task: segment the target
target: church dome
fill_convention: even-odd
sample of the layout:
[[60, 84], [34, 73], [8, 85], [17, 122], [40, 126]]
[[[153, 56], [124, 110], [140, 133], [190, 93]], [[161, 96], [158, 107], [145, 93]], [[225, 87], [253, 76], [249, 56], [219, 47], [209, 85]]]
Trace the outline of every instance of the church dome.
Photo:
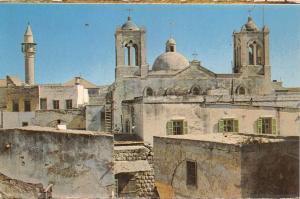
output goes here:
[[166, 52], [157, 57], [153, 65], [152, 70], [156, 71], [163, 70], [181, 70], [189, 66], [189, 61], [181, 54], [177, 52]]
[[125, 30], [139, 30], [138, 26], [131, 20], [131, 16], [130, 18], [129, 16], [127, 22], [122, 25], [122, 29]]

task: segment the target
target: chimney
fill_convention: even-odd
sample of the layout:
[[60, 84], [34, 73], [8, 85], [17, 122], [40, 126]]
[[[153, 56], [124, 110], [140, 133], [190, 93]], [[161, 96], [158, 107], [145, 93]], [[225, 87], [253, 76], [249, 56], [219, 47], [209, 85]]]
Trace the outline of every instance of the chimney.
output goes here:
[[81, 77], [75, 77], [75, 85], [80, 85], [80, 81]]

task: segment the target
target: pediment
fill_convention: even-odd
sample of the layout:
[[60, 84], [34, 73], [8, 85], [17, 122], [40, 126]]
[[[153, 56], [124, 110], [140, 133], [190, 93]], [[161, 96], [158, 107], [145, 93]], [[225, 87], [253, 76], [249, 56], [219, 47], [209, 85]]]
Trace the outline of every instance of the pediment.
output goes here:
[[206, 79], [215, 78], [215, 73], [211, 72], [211, 71], [201, 66], [195, 66], [192, 65], [181, 71], [176, 74], [176, 78], [181, 79]]

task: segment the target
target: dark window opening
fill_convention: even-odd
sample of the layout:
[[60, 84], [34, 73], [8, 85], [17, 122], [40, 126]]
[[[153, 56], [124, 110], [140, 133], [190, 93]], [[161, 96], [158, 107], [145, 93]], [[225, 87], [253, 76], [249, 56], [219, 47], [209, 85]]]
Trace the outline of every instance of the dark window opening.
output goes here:
[[174, 46], [170, 46], [170, 52], [174, 52]]
[[262, 118], [262, 134], [272, 134], [272, 118]]
[[244, 87], [240, 87], [238, 91], [238, 94], [241, 95], [245, 95], [246, 94], [245, 89]]
[[22, 127], [28, 126], [28, 122], [22, 122]]
[[66, 100], [66, 109], [72, 109], [72, 101], [73, 100], [70, 99]]
[[197, 163], [194, 161], [186, 161], [186, 184], [190, 186], [197, 186]]
[[134, 175], [126, 173], [121, 173], [116, 175], [116, 179], [117, 185], [116, 183], [117, 191], [117, 196], [120, 197], [135, 197], [136, 195], [136, 180], [134, 176]]
[[192, 90], [192, 95], [200, 95], [200, 89], [198, 87], [194, 87]]
[[125, 125], [125, 133], [130, 133], [130, 121], [128, 120], [126, 120]]
[[24, 111], [26, 112], [30, 112], [31, 110], [31, 105], [29, 100], [24, 100]]
[[12, 104], [12, 108], [13, 110], [11, 111], [15, 112], [19, 112], [19, 105], [18, 101], [13, 101]]
[[40, 109], [43, 110], [47, 110], [47, 99], [45, 98], [41, 98], [40, 101]]
[[59, 100], [53, 100], [53, 109], [59, 109]]
[[153, 90], [151, 88], [147, 88], [146, 91], [146, 96], [153, 96]]

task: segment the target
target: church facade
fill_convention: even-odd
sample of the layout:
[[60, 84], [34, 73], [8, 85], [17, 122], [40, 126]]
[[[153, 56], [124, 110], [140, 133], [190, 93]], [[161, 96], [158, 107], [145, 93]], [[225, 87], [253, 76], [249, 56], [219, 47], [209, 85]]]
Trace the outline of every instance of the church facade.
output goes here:
[[[283, 95], [292, 91], [287, 88], [284, 90], [280, 83], [271, 81], [271, 69], [269, 57], [269, 30], [267, 25], [260, 29], [256, 25], [253, 19], [249, 16], [246, 23], [241, 27], [240, 32], [233, 32], [233, 58], [234, 62], [231, 74], [217, 74], [204, 67], [199, 60], [188, 61], [187, 58], [177, 51], [177, 47], [175, 39], [171, 38], [165, 43], [165, 52], [158, 56], [151, 67], [149, 65], [146, 60], [146, 52], [145, 29], [136, 25], [129, 16], [126, 23], [116, 30], [115, 35], [116, 60], [115, 77], [115, 81], [110, 88], [107, 99], [106, 110], [112, 110], [109, 114], [112, 119], [106, 129], [118, 132], [137, 133], [139, 134], [148, 130], [149, 137], [153, 137], [155, 133], [151, 133], [152, 129], [157, 129], [158, 123], [149, 122], [150, 126], [147, 123], [147, 113], [143, 110], [142, 106], [137, 107], [136, 105], [152, 99], [154, 104], [162, 104], [172, 102], [176, 104], [173, 108], [163, 113], [169, 117], [174, 113], [177, 117], [181, 118], [184, 109], [175, 109], [184, 104], [199, 104], [204, 102], [219, 103], [221, 98], [227, 103], [234, 104], [238, 101], [246, 101], [252, 104], [254, 99], [260, 101], [257, 105], [266, 105], [263, 101], [271, 101], [267, 106], [278, 106], [273, 103], [277, 100], [273, 98], [267, 100], [267, 96], [276, 96], [279, 90], [283, 89], [285, 93], [281, 93], [284, 103], [279, 106], [288, 107], [289, 99], [288, 95]], [[161, 134], [167, 134], [166, 123], [161, 124]], [[160, 111], [154, 114], [158, 118], [164, 118], [159, 114], [165, 110], [162, 106]], [[193, 131], [203, 131], [203, 128], [197, 128]], [[190, 106], [185, 112], [192, 112]], [[153, 107], [147, 108], [150, 111], [154, 110]], [[184, 124], [180, 124], [182, 129], [184, 129]], [[224, 110], [231, 107], [223, 107]], [[295, 115], [299, 114], [299, 109]], [[296, 107], [295, 103], [291, 106]], [[295, 97], [299, 99], [299, 95]], [[211, 128], [210, 132], [214, 132]], [[250, 133], [254, 133], [252, 129]]]

